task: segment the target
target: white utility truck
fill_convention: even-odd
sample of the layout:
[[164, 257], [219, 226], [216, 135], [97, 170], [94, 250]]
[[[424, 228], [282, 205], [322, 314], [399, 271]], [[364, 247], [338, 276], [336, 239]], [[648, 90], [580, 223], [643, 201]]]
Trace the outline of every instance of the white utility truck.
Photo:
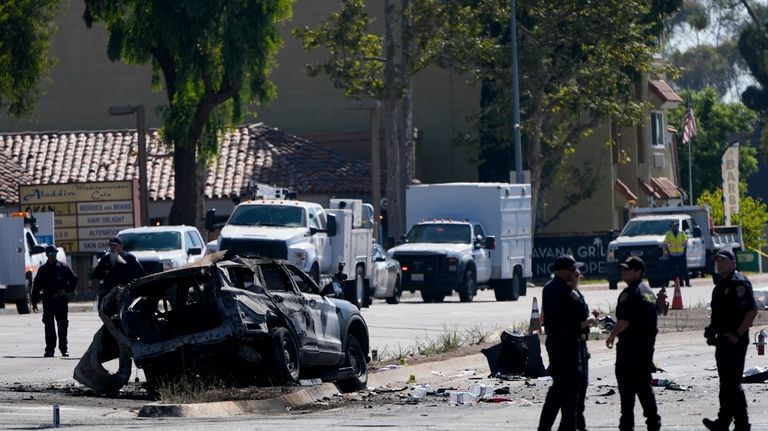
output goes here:
[[497, 301], [516, 300], [526, 292], [526, 280], [532, 276], [531, 189], [530, 184], [486, 183], [446, 183], [409, 186], [406, 191], [406, 223], [409, 228], [403, 244], [388, 250], [389, 255], [400, 262], [402, 270], [402, 290], [407, 291], [420, 291], [424, 302], [440, 302], [455, 290], [462, 302], [471, 302], [481, 284], [494, 289]]
[[259, 199], [238, 204], [221, 230], [217, 243], [217, 250], [229, 249], [242, 256], [256, 256], [286, 259], [306, 272], [317, 282], [321, 283], [321, 277], [329, 279], [340, 272], [346, 276], [345, 298], [361, 307], [369, 303], [368, 290], [371, 268], [370, 246], [372, 241], [372, 207], [356, 199], [332, 200], [330, 209], [326, 209], [317, 203], [282, 199]]
[[[48, 260], [44, 252], [47, 244], [39, 243], [35, 237], [36, 229], [36, 218], [25, 212], [15, 212], [0, 216], [0, 255], [2, 259], [0, 266], [0, 288], [3, 302], [15, 303], [19, 314], [30, 314], [30, 299], [32, 283], [39, 267]], [[46, 219], [48, 225], [53, 226], [53, 213], [40, 213], [35, 216]], [[57, 260], [66, 263], [66, 256], [63, 248], [57, 248]]]
[[713, 226], [708, 206], [676, 206], [667, 207], [633, 208], [630, 212], [630, 219], [616, 239], [609, 243], [607, 253], [607, 270], [610, 289], [616, 289], [621, 278], [621, 272], [618, 264], [630, 256], [638, 256], [644, 260], [646, 267], [645, 275], [652, 287], [666, 286], [670, 280], [669, 260], [664, 250], [664, 241], [666, 233], [674, 222], [680, 231], [685, 232], [688, 238], [686, 257], [688, 271], [695, 275], [713, 272], [711, 256], [721, 247], [728, 247], [735, 251], [744, 249], [740, 226]]

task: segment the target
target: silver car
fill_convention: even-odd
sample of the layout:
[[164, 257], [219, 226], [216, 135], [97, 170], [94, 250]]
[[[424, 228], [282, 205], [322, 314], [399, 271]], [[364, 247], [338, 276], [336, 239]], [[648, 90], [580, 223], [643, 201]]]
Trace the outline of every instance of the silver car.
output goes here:
[[385, 249], [380, 244], [373, 244], [372, 249], [372, 265], [371, 286], [372, 298], [384, 299], [390, 304], [395, 304], [399, 303], [402, 292], [401, 282], [402, 276], [401, 268], [398, 261], [389, 257]]

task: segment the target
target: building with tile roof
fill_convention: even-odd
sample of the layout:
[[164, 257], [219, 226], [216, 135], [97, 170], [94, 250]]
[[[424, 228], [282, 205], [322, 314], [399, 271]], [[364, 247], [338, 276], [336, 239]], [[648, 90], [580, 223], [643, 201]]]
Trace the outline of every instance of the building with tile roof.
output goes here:
[[[208, 206], [227, 212], [232, 206], [232, 198], [246, 198], [258, 184], [274, 185], [297, 191], [302, 199], [326, 204], [330, 197], [356, 197], [370, 195], [370, 164], [262, 124], [250, 124], [227, 132], [222, 138], [218, 155], [209, 162], [204, 191]], [[3, 189], [0, 194], [7, 207], [18, 209], [18, 184], [52, 184], [130, 180], [139, 177], [136, 130], [103, 130], [95, 131], [0, 133], [0, 172]], [[167, 216], [176, 186], [173, 171], [172, 148], [162, 141], [158, 129], [148, 131], [147, 140], [148, 163], [147, 172], [151, 219], [162, 222]]]

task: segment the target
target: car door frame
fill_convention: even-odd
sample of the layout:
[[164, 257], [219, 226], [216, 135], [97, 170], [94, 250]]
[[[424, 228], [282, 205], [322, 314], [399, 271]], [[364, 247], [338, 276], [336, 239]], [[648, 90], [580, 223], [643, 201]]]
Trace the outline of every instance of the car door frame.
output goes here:
[[[320, 295], [320, 290], [308, 274], [292, 264], [284, 264], [283, 268], [288, 274], [296, 290], [304, 299], [304, 303], [312, 318], [319, 349], [318, 361], [323, 365], [336, 365], [343, 359], [343, 341], [341, 335], [341, 327], [338, 316], [336, 304], [328, 298]], [[302, 289], [297, 283], [294, 275], [302, 280], [307, 289]]]

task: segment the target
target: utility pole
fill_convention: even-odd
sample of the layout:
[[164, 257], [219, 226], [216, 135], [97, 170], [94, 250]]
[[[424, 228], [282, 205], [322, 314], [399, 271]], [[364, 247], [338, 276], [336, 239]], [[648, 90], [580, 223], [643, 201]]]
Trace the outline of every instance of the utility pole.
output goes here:
[[110, 106], [108, 110], [109, 115], [118, 116], [136, 114], [137, 120], [139, 179], [140, 217], [142, 226], [147, 226], [149, 222], [148, 207], [148, 189], [147, 166], [146, 132], [145, 119], [145, 110], [142, 104], [134, 106], [127, 105], [125, 106]]
[[516, 0], [510, 0], [511, 9], [510, 16], [511, 23], [510, 28], [510, 33], [512, 49], [512, 64], [513, 116], [514, 138], [515, 180], [516, 183], [520, 184], [524, 182], [524, 177], [522, 167], [521, 133], [519, 97], [518, 68], [518, 52], [517, 41], [516, 18]]

